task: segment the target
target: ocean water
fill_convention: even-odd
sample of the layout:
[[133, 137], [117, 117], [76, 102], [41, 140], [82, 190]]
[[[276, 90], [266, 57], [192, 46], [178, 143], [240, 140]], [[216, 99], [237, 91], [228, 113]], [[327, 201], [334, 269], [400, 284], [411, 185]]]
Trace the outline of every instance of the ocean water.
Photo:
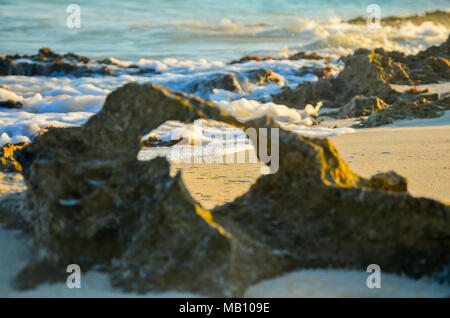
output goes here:
[[[339, 54], [350, 53], [353, 49], [363, 46], [385, 46], [411, 52], [443, 39], [444, 29], [431, 25], [416, 27], [409, 25], [399, 29], [367, 30], [366, 26], [352, 26], [341, 22], [358, 16], [367, 17], [366, 7], [372, 3], [379, 4], [382, 17], [392, 15], [405, 15], [441, 9], [450, 10], [450, 0], [328, 0], [229, 0], [225, 1], [209, 0], [131, 0], [127, 1], [109, 0], [91, 1], [87, 0], [69, 1], [45, 0], [0, 0], [0, 55], [16, 53], [34, 53], [44, 45], [60, 52], [70, 51], [94, 58], [103, 58], [113, 56], [117, 58], [136, 61], [141, 58], [160, 59], [171, 57], [192, 59], [227, 60], [249, 54], [277, 55], [290, 50], [313, 50]], [[69, 29], [65, 23], [69, 14], [65, 11], [70, 3], [77, 3], [81, 9], [81, 28]]]
[[[114, 76], [94, 76], [75, 78], [59, 73], [49, 77], [37, 76], [0, 76], [0, 100], [15, 100], [24, 104], [21, 110], [0, 109], [0, 145], [10, 142], [32, 141], [33, 137], [49, 126], [60, 127], [81, 125], [101, 109], [106, 96], [115, 89], [129, 82], [155, 83], [174, 91], [181, 91], [217, 102], [218, 106], [245, 121], [265, 114], [279, 121], [286, 128], [304, 136], [323, 137], [355, 132], [350, 128], [335, 129], [328, 127], [312, 126], [315, 105], [310, 105], [310, 112], [272, 103], [271, 95], [281, 92], [283, 86], [295, 87], [301, 82], [318, 80], [312, 69], [327, 67], [331, 68], [330, 76], [336, 76], [345, 66], [337, 57], [352, 53], [354, 49], [383, 47], [388, 50], [397, 50], [411, 54], [445, 41], [450, 33], [450, 24], [427, 22], [418, 25], [406, 22], [396, 26], [384, 25], [376, 29], [344, 22], [352, 18], [368, 16], [367, 6], [374, 1], [358, 0], [277, 0], [222, 1], [210, 0], [174, 0], [90, 1], [84, 0], [65, 2], [53, 0], [36, 1], [26, 0], [0, 0], [0, 55], [13, 54], [34, 54], [43, 46], [60, 53], [72, 52], [96, 59], [112, 57], [124, 65], [133, 63], [144, 69], [151, 69], [157, 72], [140, 74], [137, 69], [120, 72]], [[378, 0], [382, 16], [418, 14], [439, 9], [450, 10], [450, 0], [407, 1], [403, 0]], [[314, 51], [332, 58], [332, 60], [295, 60], [281, 59], [229, 65], [229, 61], [247, 55], [267, 55], [285, 57], [300, 50]], [[210, 86], [210, 82], [225, 74], [232, 74], [239, 80], [243, 91], [232, 92]], [[265, 69], [275, 72], [279, 77], [279, 83], [256, 83], [250, 79], [252, 71]], [[81, 11], [81, 25], [79, 29], [66, 27], [69, 14], [66, 10], [70, 3], [79, 4]], [[170, 125], [158, 128], [164, 139], [178, 138], [179, 131], [169, 132]], [[196, 129], [185, 126], [186, 139], [195, 139]], [[312, 71], [306, 74], [298, 71], [306, 66]], [[202, 136], [207, 141], [206, 131]]]

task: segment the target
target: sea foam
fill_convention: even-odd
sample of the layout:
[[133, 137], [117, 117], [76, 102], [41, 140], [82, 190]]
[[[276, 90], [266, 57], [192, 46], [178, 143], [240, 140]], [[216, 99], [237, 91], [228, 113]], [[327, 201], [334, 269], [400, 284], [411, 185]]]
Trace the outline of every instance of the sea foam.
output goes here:
[[[219, 107], [231, 113], [241, 120], [249, 120], [265, 115], [272, 117], [289, 129], [305, 135], [323, 137], [353, 132], [352, 129], [309, 128], [313, 122], [308, 111], [297, 110], [270, 102], [272, 94], [280, 93], [282, 85], [294, 87], [304, 81], [316, 81], [318, 77], [312, 73], [314, 69], [327, 67], [331, 69], [330, 75], [335, 76], [344, 67], [340, 61], [281, 60], [253, 61], [240, 64], [226, 64], [222, 62], [201, 60], [195, 61], [168, 58], [161, 60], [139, 60], [139, 69], [125, 71], [117, 76], [96, 76], [75, 78], [70, 76], [36, 76], [32, 77], [22, 76], [10, 76], [0, 77], [0, 100], [11, 100], [21, 102], [24, 106], [20, 109], [1, 109], [0, 122], [0, 143], [30, 141], [34, 136], [47, 127], [65, 127], [84, 124], [91, 116], [100, 111], [107, 95], [117, 88], [129, 82], [148, 83], [155, 83], [175, 91], [180, 91], [215, 101]], [[237, 77], [242, 85], [242, 91], [238, 93], [212, 87], [208, 84], [216, 77], [231, 74]], [[250, 80], [251, 73], [258, 70], [266, 70], [274, 72], [280, 76], [282, 82], [277, 84], [271, 83], [258, 84]], [[185, 138], [190, 138], [191, 125], [184, 128]], [[137, 74], [140, 69], [153, 69], [150, 73]], [[307, 68], [309, 72], [298, 73], [301, 68]], [[127, 65], [128, 61], [115, 61]], [[233, 150], [242, 150], [241, 145]], [[203, 133], [202, 138], [207, 139]]]

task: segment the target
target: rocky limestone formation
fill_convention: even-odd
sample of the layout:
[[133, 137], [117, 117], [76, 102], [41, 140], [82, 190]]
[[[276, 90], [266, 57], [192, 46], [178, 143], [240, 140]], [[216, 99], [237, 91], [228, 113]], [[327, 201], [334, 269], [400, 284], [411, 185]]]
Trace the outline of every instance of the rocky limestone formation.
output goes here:
[[325, 58], [315, 52], [310, 53], [301, 51], [299, 52], [294, 54], [288, 57], [288, 59], [293, 60], [307, 59], [308, 60], [320, 60]]
[[250, 84], [261, 85], [275, 84], [281, 86], [285, 84], [285, 80], [284, 77], [277, 73], [267, 69], [254, 69], [240, 73], [225, 73], [221, 72], [204, 77], [193, 79], [187, 86], [186, 91], [197, 94], [201, 96], [207, 96], [212, 93], [216, 89], [221, 89], [240, 94], [251, 92], [253, 88]]
[[37, 54], [33, 55], [14, 55], [4, 57], [0, 56], [0, 76], [14, 75], [37, 76], [45, 76], [53, 74], [63, 73], [69, 75], [80, 77], [94, 74], [111, 75], [115, 73], [115, 69], [130, 69], [137, 68], [136, 64], [125, 67], [113, 62], [109, 59], [101, 61], [94, 61], [89, 58], [77, 55], [72, 53], [62, 54], [56, 53], [48, 48], [41, 48]]
[[0, 150], [0, 171], [9, 172], [20, 172], [21, 170], [21, 166], [14, 156], [14, 152], [20, 149], [21, 149], [27, 145], [27, 143], [23, 142], [21, 143], [15, 144], [9, 143], [5, 145], [2, 146]]
[[358, 95], [351, 99], [351, 101], [342, 107], [339, 111], [342, 116], [352, 116], [354, 117], [367, 116], [375, 112], [377, 112], [389, 106], [384, 101], [379, 98], [375, 96], [367, 97]]
[[251, 82], [256, 84], [257, 85], [264, 85], [273, 84], [280, 85], [278, 86], [284, 85], [285, 81], [284, 77], [277, 73], [267, 69], [258, 69], [250, 71], [246, 73], [246, 75], [250, 81]]
[[[384, 83], [395, 84], [414, 85], [414, 81], [410, 77], [408, 73], [407, 69], [404, 64], [403, 64], [395, 59], [397, 52], [393, 52], [392, 54], [388, 54], [382, 49], [377, 49], [370, 52], [369, 56], [369, 62], [375, 66], [379, 72], [379, 77]], [[368, 50], [359, 50], [364, 54], [368, 53]]]
[[296, 75], [300, 77], [301, 77], [308, 74], [312, 74], [316, 75], [319, 79], [324, 77], [326, 78], [330, 77], [333, 71], [332, 67], [330, 65], [326, 65], [328, 66], [318, 68], [314, 66], [306, 66], [299, 68], [301, 69], [296, 70]]
[[241, 64], [252, 61], [263, 61], [270, 60], [274, 59], [274, 58], [267, 56], [268, 57], [253, 56], [249, 56], [247, 55], [237, 60], [232, 60], [234, 61], [229, 62], [229, 64]]
[[[387, 58], [400, 65], [414, 84], [436, 83], [440, 81], [450, 81], [450, 35], [449, 38], [439, 46], [433, 46], [415, 55], [405, 55], [399, 52], [387, 52], [383, 49], [376, 49], [375, 52], [386, 59]], [[408, 84], [408, 81], [404, 81], [404, 76], [400, 71], [390, 82], [394, 84]]]
[[434, 118], [442, 116], [445, 110], [450, 110], [450, 94], [443, 97], [438, 94], [429, 94], [427, 95], [421, 95], [412, 99], [400, 100], [390, 106], [372, 114], [366, 119], [361, 122], [360, 126], [365, 127], [373, 127], [392, 123], [397, 120], [421, 118]]
[[111, 263], [112, 281], [113, 285], [120, 287], [127, 291], [147, 292], [151, 290], [171, 290], [190, 291], [196, 293], [215, 296], [230, 296], [230, 286], [231, 282], [228, 275], [232, 261], [231, 255], [230, 234], [215, 222], [209, 211], [203, 209], [192, 199], [179, 174], [174, 178], [169, 177], [169, 166], [164, 159], [159, 158], [156, 160], [164, 163], [165, 181], [166, 186], [164, 194], [154, 194], [158, 201], [156, 205], [144, 207], [137, 220], [136, 227], [130, 242], [126, 247], [123, 254], [113, 259]]
[[[287, 59], [292, 60], [301, 60], [299, 59], [308, 60], [315, 60], [328, 59], [328, 57], [324, 57], [315, 52], [309, 52], [299, 51], [287, 57]], [[268, 56], [263, 56], [265, 57], [257, 56], [249, 56], [247, 55], [237, 60], [233, 60], [228, 64], [241, 64], [252, 61], [257, 61], [257, 62], [261, 61], [274, 60], [281, 60], [285, 58], [281, 57], [277, 57], [279, 58]]]
[[[196, 204], [185, 191], [180, 192], [179, 177], [173, 178], [169, 176], [169, 165], [165, 159], [160, 158], [147, 162], [137, 160], [141, 137], [171, 118], [189, 122], [201, 117], [214, 118], [238, 124], [235, 119], [222, 113], [214, 104], [180, 94], [173, 94], [157, 86], [130, 84], [109, 95], [101, 112], [94, 116], [82, 127], [52, 129], [35, 139], [31, 144], [15, 155], [23, 166], [23, 172], [28, 188], [28, 207], [22, 216], [32, 229], [41, 253], [45, 257], [39, 262], [46, 264], [45, 268], [59, 266], [50, 264], [65, 264], [76, 263], [87, 269], [94, 265], [109, 265], [112, 259], [119, 259], [113, 264], [122, 270], [114, 277], [125, 279], [123, 266], [130, 264], [126, 269], [132, 272], [139, 261], [126, 262], [126, 257], [139, 245], [146, 246], [145, 256], [152, 268], [152, 272], [146, 272], [147, 290], [155, 284], [159, 290], [179, 288], [201, 292], [228, 290], [224, 287], [210, 287], [211, 283], [199, 290], [202, 280], [196, 281], [193, 277], [203, 277], [201, 264], [208, 264], [201, 255], [200, 249], [207, 255], [223, 251], [215, 246], [221, 246], [224, 235], [209, 226], [205, 219], [197, 215]], [[154, 248], [163, 249], [170, 239], [161, 235], [170, 232], [168, 227], [158, 227], [159, 223], [168, 225], [176, 233], [182, 225], [186, 232], [173, 235], [173, 248], [178, 244], [179, 250], [168, 250], [166, 254], [158, 254]], [[31, 263], [21, 277], [30, 280], [31, 273], [41, 267]], [[155, 251], [153, 264], [148, 253]], [[184, 272], [180, 267], [181, 262], [186, 265]], [[188, 242], [191, 238], [193, 243], [187, 250]], [[188, 249], [196, 253], [189, 257]], [[223, 281], [223, 275], [217, 275], [218, 280]], [[215, 260], [211, 257], [211, 263], [216, 268]], [[168, 222], [169, 216], [177, 222]], [[17, 286], [23, 286], [23, 282], [17, 282]], [[155, 276], [155, 267], [160, 276]], [[133, 273], [140, 277], [140, 271]], [[178, 279], [171, 279], [176, 273]], [[34, 276], [43, 276], [36, 272]], [[174, 286], [175, 281], [181, 285]]]
[[182, 94], [174, 94], [155, 85], [128, 84], [109, 95], [102, 110], [81, 127], [53, 129], [35, 139], [33, 143], [18, 152], [15, 157], [21, 163], [28, 190], [25, 210], [21, 216], [32, 230], [44, 267], [31, 264], [21, 272], [18, 281], [31, 281], [36, 277], [45, 278], [47, 272], [40, 268], [64, 268], [71, 263], [81, 264], [85, 271], [95, 264], [110, 274], [113, 284], [129, 291], [189, 291], [211, 296], [241, 296], [248, 285], [294, 270], [304, 268], [346, 268], [365, 269], [368, 264], [378, 263], [384, 272], [404, 273], [413, 277], [427, 275], [446, 268], [450, 263], [450, 208], [436, 201], [413, 197], [403, 190], [404, 179], [391, 177], [385, 182], [364, 179], [352, 172], [329, 140], [305, 138], [281, 129], [279, 141], [269, 139], [269, 144], [278, 143], [280, 158], [279, 170], [273, 174], [260, 177], [247, 193], [232, 202], [209, 211], [202, 208], [187, 192], [180, 176], [170, 177], [168, 162], [163, 158], [146, 161], [137, 161], [141, 137], [169, 119], [190, 122], [197, 118], [211, 118], [241, 127], [279, 127], [271, 118], [266, 117], [243, 123], [220, 111], [215, 104]]

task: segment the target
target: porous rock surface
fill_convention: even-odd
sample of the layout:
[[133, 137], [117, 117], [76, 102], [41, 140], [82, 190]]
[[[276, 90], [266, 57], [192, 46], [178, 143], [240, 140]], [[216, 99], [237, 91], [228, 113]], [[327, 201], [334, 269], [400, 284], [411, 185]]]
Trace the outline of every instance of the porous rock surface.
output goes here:
[[[347, 268], [364, 269], [370, 264], [379, 264], [383, 271], [401, 273], [414, 277], [419, 277], [443, 270], [450, 264], [450, 207], [433, 200], [413, 197], [394, 181], [405, 182], [402, 178], [391, 178], [380, 186], [353, 173], [339, 154], [330, 140], [305, 138], [280, 129], [280, 138], [269, 142], [278, 143], [280, 158], [279, 170], [273, 174], [260, 177], [247, 193], [232, 202], [209, 211], [202, 208], [188, 193], [179, 174], [171, 178], [167, 160], [163, 158], [146, 161], [137, 161], [141, 137], [167, 120], [191, 122], [197, 118], [209, 118], [222, 121], [241, 127], [278, 127], [276, 123], [267, 117], [243, 123], [220, 111], [215, 104], [183, 94], [174, 94], [156, 85], [127, 84], [109, 95], [102, 110], [81, 127], [53, 129], [35, 139], [33, 143], [14, 154], [22, 167], [28, 189], [25, 209], [21, 217], [30, 226], [43, 262], [63, 268], [74, 262], [85, 268], [95, 265], [110, 273], [113, 284], [129, 291], [189, 291], [211, 296], [240, 296], [250, 284], [301, 268]], [[36, 275], [40, 275], [38, 266], [31, 265]], [[386, 190], [385, 183], [395, 191]]]
[[345, 105], [340, 109], [340, 114], [346, 116], [352, 116], [356, 117], [363, 116], [367, 116], [382, 109], [389, 107], [384, 101], [379, 98], [375, 96], [367, 97], [358, 95], [351, 99], [351, 101]]

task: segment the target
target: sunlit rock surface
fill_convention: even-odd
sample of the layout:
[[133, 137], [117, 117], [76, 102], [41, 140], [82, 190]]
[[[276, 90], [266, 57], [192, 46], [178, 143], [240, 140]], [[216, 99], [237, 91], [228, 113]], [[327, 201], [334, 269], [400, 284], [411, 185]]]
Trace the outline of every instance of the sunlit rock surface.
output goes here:
[[[278, 127], [272, 118], [266, 117], [243, 123], [220, 111], [214, 103], [181, 94], [175, 94], [155, 85], [128, 84], [109, 95], [102, 110], [81, 127], [53, 129], [35, 139], [32, 144], [15, 153], [28, 187], [26, 205], [20, 215], [30, 228], [40, 253], [36, 261], [63, 268], [72, 262], [87, 268], [95, 265], [111, 275], [113, 284], [129, 291], [168, 290], [191, 291], [207, 295], [226, 296], [241, 296], [248, 285], [300, 268], [364, 268], [373, 263], [379, 264], [384, 271], [406, 274], [415, 278], [444, 270], [450, 263], [450, 244], [449, 207], [434, 200], [413, 197], [406, 192], [403, 178], [377, 176], [377, 183], [354, 174], [328, 139], [308, 139], [280, 129], [279, 141], [269, 139], [269, 143], [278, 143], [280, 158], [279, 170], [274, 174], [260, 177], [247, 193], [232, 202], [209, 211], [202, 208], [187, 192], [179, 175], [170, 177], [168, 160], [162, 158], [146, 161], [137, 161], [141, 137], [168, 120], [191, 122], [197, 118], [211, 118], [241, 127]], [[45, 276], [34, 263], [29, 265], [23, 277], [39, 276], [45, 282]], [[400, 192], [385, 190], [387, 185]]]

